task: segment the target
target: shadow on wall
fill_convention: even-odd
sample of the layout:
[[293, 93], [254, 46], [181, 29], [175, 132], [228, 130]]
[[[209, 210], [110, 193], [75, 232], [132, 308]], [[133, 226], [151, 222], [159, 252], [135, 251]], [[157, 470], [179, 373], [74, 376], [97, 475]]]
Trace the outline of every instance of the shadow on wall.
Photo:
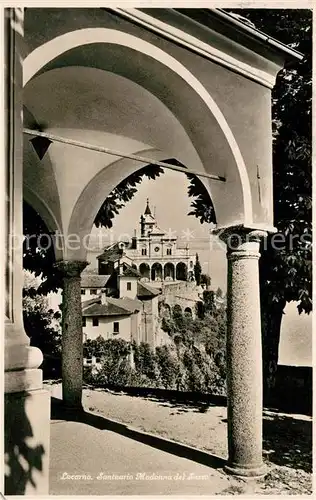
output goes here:
[[7, 495], [21, 495], [25, 494], [27, 489], [36, 491], [37, 485], [34, 476], [34, 471], [43, 471], [43, 458], [46, 451], [42, 444], [32, 447], [29, 442], [33, 439], [33, 432], [31, 424], [28, 418], [26, 408], [28, 399], [32, 396], [26, 393], [23, 396], [22, 393], [5, 394], [5, 493]]

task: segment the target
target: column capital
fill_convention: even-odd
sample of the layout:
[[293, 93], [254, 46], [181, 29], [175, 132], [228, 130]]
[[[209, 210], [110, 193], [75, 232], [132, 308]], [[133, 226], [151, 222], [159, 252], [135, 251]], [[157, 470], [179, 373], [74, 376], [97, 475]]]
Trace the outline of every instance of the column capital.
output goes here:
[[84, 261], [70, 261], [62, 260], [64, 261], [60, 261], [56, 262], [55, 267], [62, 273], [63, 277], [72, 278], [79, 278], [81, 274], [81, 273], [89, 263], [90, 262]]
[[252, 258], [259, 259], [260, 255], [259, 251], [260, 241], [268, 235], [267, 231], [253, 228], [247, 228], [243, 226], [233, 226], [225, 228], [213, 232], [227, 245], [227, 259]]

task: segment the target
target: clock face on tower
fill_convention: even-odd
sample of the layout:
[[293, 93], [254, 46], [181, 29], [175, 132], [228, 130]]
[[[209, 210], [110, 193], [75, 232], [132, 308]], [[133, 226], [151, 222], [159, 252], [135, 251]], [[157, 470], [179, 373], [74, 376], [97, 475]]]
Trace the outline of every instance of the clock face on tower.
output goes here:
[[154, 248], [155, 252], [158, 252], [159, 251], [159, 247], [157, 246]]

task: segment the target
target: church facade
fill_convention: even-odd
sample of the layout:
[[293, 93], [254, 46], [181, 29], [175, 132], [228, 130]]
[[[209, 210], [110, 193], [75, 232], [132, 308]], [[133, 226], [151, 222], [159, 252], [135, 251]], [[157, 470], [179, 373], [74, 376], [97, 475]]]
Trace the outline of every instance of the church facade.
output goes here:
[[179, 245], [178, 238], [172, 234], [176, 232], [170, 230], [166, 232], [159, 227], [157, 220], [150, 207], [149, 201], [147, 198], [147, 205], [144, 212], [140, 218], [140, 230], [137, 235], [136, 229], [131, 244], [126, 247], [125, 251], [127, 256], [133, 261], [133, 265], [139, 272], [143, 281], [149, 281], [161, 285], [161, 282], [186, 281], [194, 281], [194, 269], [195, 257], [190, 249], [188, 243], [183, 249]]

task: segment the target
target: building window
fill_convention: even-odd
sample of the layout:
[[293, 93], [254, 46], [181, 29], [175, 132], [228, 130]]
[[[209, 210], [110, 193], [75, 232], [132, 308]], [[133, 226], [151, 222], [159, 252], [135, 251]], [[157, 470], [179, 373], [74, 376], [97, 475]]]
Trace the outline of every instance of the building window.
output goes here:
[[167, 248], [167, 255], [171, 255], [172, 253], [172, 249], [171, 248]]
[[86, 327], [86, 317], [82, 317], [82, 327]]
[[95, 327], [99, 326], [99, 318], [97, 317], [93, 317], [92, 322], [92, 326]]
[[90, 295], [97, 295], [97, 290], [95, 289], [90, 289]]
[[132, 282], [127, 282], [127, 291], [131, 291], [132, 288], [131, 283]]
[[142, 255], [147, 255], [147, 249], [146, 248], [142, 248]]
[[81, 289], [81, 295], [85, 295], [85, 291], [86, 293], [85, 289]]
[[119, 322], [114, 322], [113, 325], [113, 332], [115, 333], [119, 333]]

